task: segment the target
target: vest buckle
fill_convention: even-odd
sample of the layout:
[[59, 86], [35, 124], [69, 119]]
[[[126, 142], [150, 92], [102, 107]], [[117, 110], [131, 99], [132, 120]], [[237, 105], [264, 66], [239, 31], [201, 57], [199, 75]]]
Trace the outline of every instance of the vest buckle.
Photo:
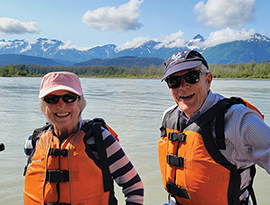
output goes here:
[[171, 165], [172, 166], [176, 166], [180, 168], [183, 168], [184, 166], [184, 159], [183, 157], [179, 157], [175, 155], [169, 154], [167, 154], [167, 164]]
[[169, 132], [168, 139], [172, 141], [176, 141], [185, 142], [186, 140], [186, 134], [183, 133]]

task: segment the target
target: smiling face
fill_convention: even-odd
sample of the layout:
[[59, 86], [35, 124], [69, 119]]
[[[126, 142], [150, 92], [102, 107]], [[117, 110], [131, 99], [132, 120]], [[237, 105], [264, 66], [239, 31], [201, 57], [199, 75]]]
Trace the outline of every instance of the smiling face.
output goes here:
[[[66, 132], [71, 133], [75, 130], [77, 129], [79, 121], [79, 115], [80, 111], [78, 105], [79, 99], [72, 103], [65, 103], [62, 98], [60, 98], [58, 103], [56, 104], [48, 104], [46, 103], [45, 111], [44, 113], [46, 116], [52, 123], [54, 127], [54, 131], [57, 133], [58, 132]], [[71, 93], [63, 90], [58, 90], [51, 93], [49, 94], [51, 95], [63, 95]]]
[[[188, 84], [182, 77], [181, 81], [181, 85], [177, 88], [172, 89], [170, 88], [172, 95], [176, 103], [181, 110], [185, 113], [188, 118], [201, 107], [207, 96], [209, 91], [212, 79], [212, 75], [211, 73], [203, 74], [205, 73], [200, 73], [200, 81], [194, 84]], [[177, 72], [171, 76], [180, 76], [185, 74], [190, 71], [196, 70], [200, 70], [201, 66], [199, 66], [199, 67], [187, 70]]]

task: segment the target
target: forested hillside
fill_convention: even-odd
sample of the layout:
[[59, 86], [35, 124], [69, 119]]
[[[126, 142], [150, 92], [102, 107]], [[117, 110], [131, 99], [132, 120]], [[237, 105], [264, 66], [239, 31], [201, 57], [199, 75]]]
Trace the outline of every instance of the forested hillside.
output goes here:
[[[152, 65], [148, 67], [147, 66], [141, 67], [134, 66], [131, 68], [127, 68], [115, 66], [82, 66], [78, 67], [72, 66], [52, 66], [30, 65], [7, 65], [9, 66], [0, 67], [0, 76], [42, 76], [49, 72], [54, 71], [68, 71], [73, 72], [78, 75], [82, 77], [126, 77], [149, 78], [160, 78], [163, 76], [164, 68], [163, 66], [156, 66]], [[270, 62], [263, 61], [260, 63], [256, 63], [253, 61], [249, 63], [227, 64], [213, 64], [209, 65], [209, 68], [215, 78], [253, 78], [270, 79]]]

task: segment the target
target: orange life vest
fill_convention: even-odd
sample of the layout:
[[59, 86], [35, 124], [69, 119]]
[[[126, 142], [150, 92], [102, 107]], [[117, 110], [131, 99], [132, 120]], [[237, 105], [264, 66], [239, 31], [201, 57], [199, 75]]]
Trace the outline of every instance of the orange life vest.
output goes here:
[[[234, 104], [242, 103], [241, 99], [226, 99], [222, 100], [211, 108], [196, 121], [187, 127], [180, 133], [181, 128], [180, 121], [180, 112], [176, 107], [165, 114], [161, 129], [162, 136], [158, 143], [159, 159], [162, 176], [163, 184], [168, 193], [176, 198], [177, 202], [186, 205], [212, 204], [221, 205], [236, 205], [240, 204], [239, 196], [247, 189], [251, 195], [253, 194], [252, 183], [255, 173], [255, 165], [249, 166], [250, 171], [251, 181], [250, 185], [243, 190], [240, 190], [241, 178], [240, 174], [246, 169], [239, 170], [233, 165], [221, 154], [220, 149], [226, 149], [225, 145], [224, 130], [224, 114], [227, 109]], [[218, 133], [216, 133], [216, 139], [213, 138], [211, 124], [214, 119], [216, 120], [215, 126], [219, 126]]]
[[104, 193], [103, 179], [101, 170], [94, 161], [94, 157], [89, 157], [92, 152], [86, 152], [87, 149], [84, 143], [83, 137], [85, 136], [85, 132], [83, 130], [79, 130], [75, 135], [72, 135], [60, 144], [59, 139], [50, 131], [45, 132], [40, 136], [32, 159], [25, 176], [24, 199], [25, 205], [32, 205], [52, 203], [62, 203], [78, 205], [86, 205], [90, 204], [107, 205], [109, 200], [109, 191]]

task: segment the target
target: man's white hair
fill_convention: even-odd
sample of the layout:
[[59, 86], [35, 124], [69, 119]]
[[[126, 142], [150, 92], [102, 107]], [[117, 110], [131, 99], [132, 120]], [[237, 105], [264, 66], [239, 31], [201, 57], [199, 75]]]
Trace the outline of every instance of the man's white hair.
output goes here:
[[201, 67], [201, 69], [199, 70], [210, 72], [204, 64], [202, 62]]

